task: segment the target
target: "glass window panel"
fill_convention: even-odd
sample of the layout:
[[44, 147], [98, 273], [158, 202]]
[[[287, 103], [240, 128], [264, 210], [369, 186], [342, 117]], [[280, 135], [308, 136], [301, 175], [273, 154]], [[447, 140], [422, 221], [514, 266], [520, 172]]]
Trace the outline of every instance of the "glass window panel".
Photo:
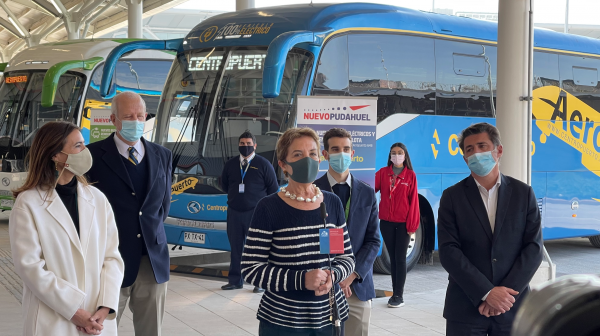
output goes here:
[[348, 36], [340, 36], [332, 39], [326, 43], [320, 57], [316, 75], [313, 86], [315, 95], [325, 95], [342, 96], [348, 94]]
[[435, 107], [435, 72], [434, 43], [432, 39], [419, 37], [387, 34], [355, 34], [348, 37], [350, 80], [350, 86], [349, 90], [352, 95], [378, 96], [378, 118], [379, 122], [396, 113], [427, 114], [433, 114]]
[[435, 46], [437, 91], [436, 96], [436, 114], [443, 115], [485, 117], [493, 117], [495, 109], [495, 97], [497, 51], [496, 47], [479, 44], [440, 40], [435, 40]]

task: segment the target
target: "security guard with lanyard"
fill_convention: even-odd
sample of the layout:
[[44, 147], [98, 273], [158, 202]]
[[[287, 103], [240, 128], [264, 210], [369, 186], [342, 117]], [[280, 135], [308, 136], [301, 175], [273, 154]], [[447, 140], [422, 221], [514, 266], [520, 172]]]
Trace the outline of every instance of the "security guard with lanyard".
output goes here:
[[[248, 130], [239, 136], [239, 147], [240, 155], [231, 159], [226, 163], [222, 173], [222, 189], [228, 193], [227, 227], [227, 233], [231, 248], [231, 261], [228, 276], [228, 283], [220, 288], [224, 290], [242, 289], [243, 281], [241, 274], [241, 260], [243, 249], [255, 206], [264, 197], [276, 192], [279, 187], [273, 166], [266, 158], [255, 154], [257, 145], [255, 136]], [[259, 293], [265, 290], [255, 287], [254, 292]]]

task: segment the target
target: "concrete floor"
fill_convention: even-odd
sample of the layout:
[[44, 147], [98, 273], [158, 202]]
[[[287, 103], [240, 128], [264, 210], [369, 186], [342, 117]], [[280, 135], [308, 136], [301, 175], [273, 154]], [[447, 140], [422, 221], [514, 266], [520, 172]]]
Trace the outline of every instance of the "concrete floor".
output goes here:
[[[185, 336], [190, 335], [257, 335], [258, 325], [255, 315], [262, 295], [252, 293], [253, 286], [246, 285], [243, 290], [223, 291], [219, 287], [225, 283], [226, 279], [173, 273], [168, 288], [168, 293], [163, 331], [163, 335]], [[373, 311], [371, 321], [371, 336], [394, 335], [444, 335], [445, 321], [442, 316], [443, 303], [447, 281], [447, 275], [436, 257], [433, 266], [418, 265], [408, 274], [405, 292], [406, 307], [395, 309], [386, 308], [387, 298], [381, 298], [373, 300]], [[7, 221], [0, 221], [0, 335], [21, 335], [22, 319], [20, 309], [19, 284], [9, 281], [14, 275], [11, 267], [10, 250]], [[578, 238], [546, 242], [546, 247], [557, 266], [557, 276], [576, 273], [589, 273], [600, 274], [600, 249], [593, 248], [587, 239]], [[131, 313], [127, 310], [119, 328], [119, 335], [134, 335]], [[376, 289], [391, 290], [391, 277], [386, 275], [375, 275]], [[171, 252], [173, 257], [190, 256], [206, 252], [197, 249], [185, 248]]]

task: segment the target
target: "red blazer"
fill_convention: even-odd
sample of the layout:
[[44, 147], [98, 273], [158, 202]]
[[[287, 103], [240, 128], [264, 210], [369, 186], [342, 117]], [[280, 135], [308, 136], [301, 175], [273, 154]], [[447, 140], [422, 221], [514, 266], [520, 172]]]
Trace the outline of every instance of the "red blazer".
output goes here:
[[405, 167], [401, 173], [396, 178], [392, 191], [391, 182], [393, 178], [393, 170], [391, 165], [381, 169], [376, 173], [375, 184], [375, 192], [381, 191], [379, 210], [379, 219], [399, 223], [406, 223], [408, 232], [415, 232], [419, 226], [420, 216], [416, 175], [413, 171]]

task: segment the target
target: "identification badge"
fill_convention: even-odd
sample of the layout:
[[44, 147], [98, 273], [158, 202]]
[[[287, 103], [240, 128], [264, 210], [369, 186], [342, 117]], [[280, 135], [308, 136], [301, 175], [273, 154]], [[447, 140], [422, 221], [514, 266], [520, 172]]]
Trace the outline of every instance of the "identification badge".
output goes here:
[[320, 249], [320, 254], [344, 254], [344, 238], [343, 229], [319, 229]]
[[242, 182], [242, 184], [239, 184], [239, 193], [242, 194], [243, 194], [245, 190], [245, 186]]

